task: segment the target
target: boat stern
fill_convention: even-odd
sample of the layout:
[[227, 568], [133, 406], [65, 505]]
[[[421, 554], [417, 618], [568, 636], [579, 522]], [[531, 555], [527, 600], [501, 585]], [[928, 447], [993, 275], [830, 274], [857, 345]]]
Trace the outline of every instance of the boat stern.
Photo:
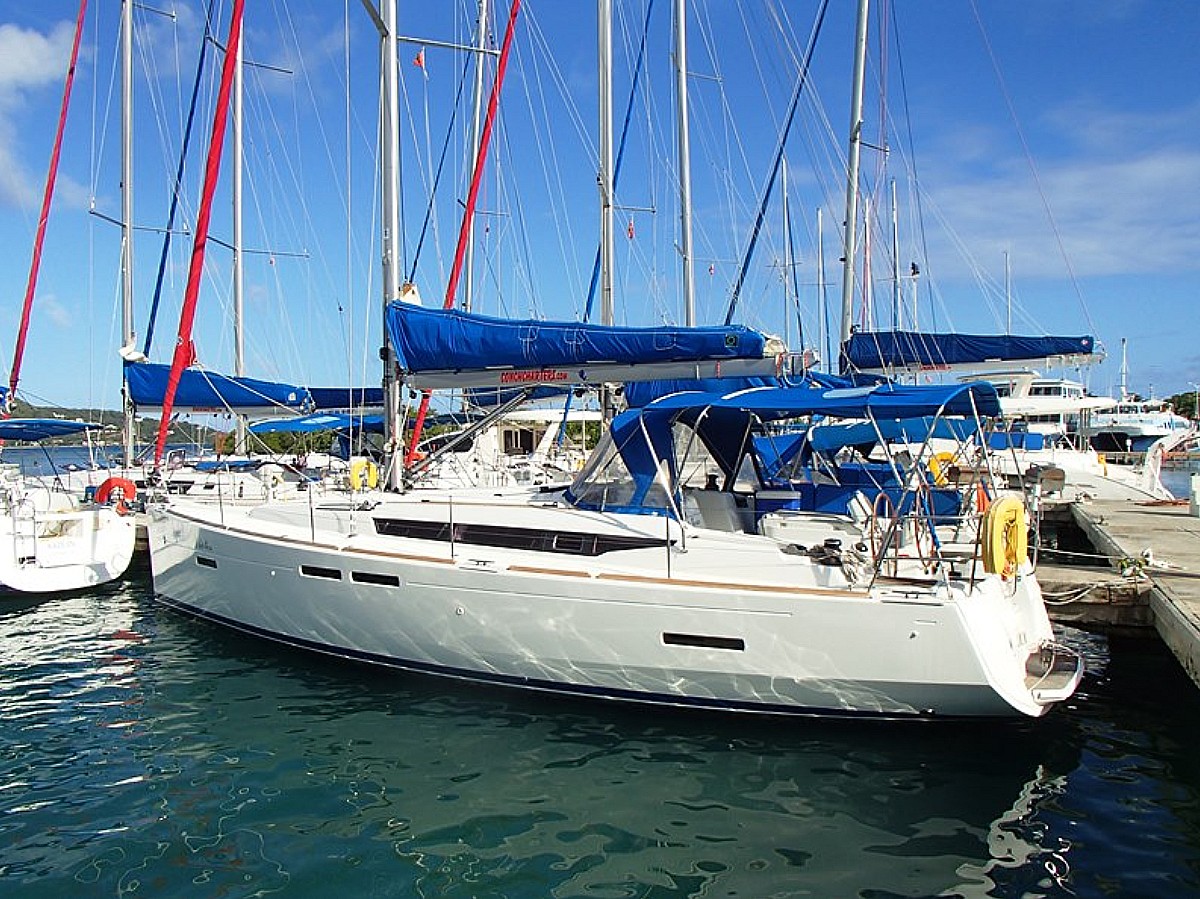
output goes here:
[[1068, 699], [1075, 691], [1081, 682], [1085, 667], [1081, 654], [1060, 642], [1049, 640], [1044, 642], [1033, 652], [1028, 655], [1025, 664], [1025, 684], [1034, 703], [1045, 708]]

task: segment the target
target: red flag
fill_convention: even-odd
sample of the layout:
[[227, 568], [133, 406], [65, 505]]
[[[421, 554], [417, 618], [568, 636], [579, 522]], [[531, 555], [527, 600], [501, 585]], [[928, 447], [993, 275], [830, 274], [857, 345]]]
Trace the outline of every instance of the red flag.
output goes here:
[[414, 65], [422, 70], [426, 78], [429, 76], [425, 64], [425, 49], [423, 46], [413, 60], [413, 65]]
[[635, 235], [635, 231], [634, 222], [631, 218], [628, 223], [627, 230], [627, 235], [629, 239], [633, 239]]

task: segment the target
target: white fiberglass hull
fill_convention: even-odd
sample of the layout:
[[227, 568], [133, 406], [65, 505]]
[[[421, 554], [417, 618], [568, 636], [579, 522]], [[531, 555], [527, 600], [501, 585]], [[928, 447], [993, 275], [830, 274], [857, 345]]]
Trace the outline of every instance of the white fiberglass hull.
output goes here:
[[45, 593], [84, 589], [114, 580], [122, 576], [130, 563], [135, 548], [136, 528], [134, 515], [119, 515], [115, 509], [107, 507], [85, 508], [61, 511], [33, 511], [29, 504], [0, 515], [0, 587], [23, 593]]
[[[679, 525], [671, 524], [674, 547], [648, 545], [591, 555], [442, 542], [376, 533], [375, 520], [428, 518], [437, 505], [404, 497], [383, 499], [368, 511], [301, 506], [219, 510], [177, 502], [151, 515], [150, 544], [156, 595], [161, 601], [200, 617], [281, 642], [351, 659], [487, 682], [628, 700], [745, 711], [903, 716], [1039, 716], [1059, 695], [1040, 693], [1026, 669], [1029, 658], [1054, 638], [1033, 576], [1002, 584], [996, 577], [921, 586], [900, 582], [853, 588], [839, 567], [818, 565], [764, 536], [689, 529], [681, 550]], [[533, 525], [571, 541], [589, 523], [595, 532], [648, 543], [664, 536], [664, 519], [539, 508], [512, 499], [490, 506], [459, 503], [451, 513], [453, 522], [484, 521], [496, 531]]]

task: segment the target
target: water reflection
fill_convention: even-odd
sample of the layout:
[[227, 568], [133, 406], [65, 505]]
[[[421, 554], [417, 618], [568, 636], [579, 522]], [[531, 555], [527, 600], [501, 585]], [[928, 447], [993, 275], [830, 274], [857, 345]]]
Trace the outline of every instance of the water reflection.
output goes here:
[[[1165, 889], [1195, 888], [1196, 786], [1200, 778], [1177, 731], [1164, 736], [1162, 712], [1137, 702], [1116, 722], [1108, 696], [1139, 672], [1117, 672], [1102, 638], [1073, 635], [1092, 665], [1080, 697], [1045, 720], [996, 726], [792, 721], [655, 712], [607, 704], [541, 698], [351, 667], [265, 645], [156, 609], [142, 580], [104, 593], [5, 608], [0, 614], [0, 698], [6, 711], [0, 746], [0, 885], [62, 893], [160, 893], [426, 896], [774, 896], [1071, 895], [1159, 879]], [[1135, 830], [1160, 856], [1148, 863], [1140, 847], [1110, 845]]]

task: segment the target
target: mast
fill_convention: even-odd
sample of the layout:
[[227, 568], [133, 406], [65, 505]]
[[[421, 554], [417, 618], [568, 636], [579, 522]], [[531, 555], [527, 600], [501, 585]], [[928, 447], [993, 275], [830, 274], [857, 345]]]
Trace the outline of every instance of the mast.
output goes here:
[[783, 341], [785, 346], [790, 346], [790, 289], [789, 278], [792, 270], [790, 217], [788, 207], [788, 169], [785, 156], [782, 162], [781, 171], [781, 208], [784, 245], [783, 282]]
[[872, 205], [870, 196], [865, 196], [863, 200], [863, 230], [862, 243], [863, 247], [862, 260], [863, 260], [861, 289], [862, 295], [862, 323], [867, 330], [876, 330], [874, 301], [873, 278], [871, 269], [872, 249]]
[[[385, 435], [389, 447], [397, 451], [403, 446], [400, 410], [400, 386], [396, 376], [395, 354], [387, 337], [386, 319], [388, 303], [399, 298], [401, 270], [399, 255], [399, 96], [397, 0], [379, 0], [382, 23], [381, 62], [382, 93], [381, 102], [381, 141], [382, 247], [383, 253], [382, 276], [382, 324], [383, 344], [381, 351], [383, 366], [382, 383], [385, 407]], [[398, 488], [402, 485], [402, 473], [398, 464], [388, 466], [387, 487]]]
[[[122, 303], [122, 346], [132, 348], [135, 340], [133, 325], [133, 192], [132, 188], [133, 156], [132, 124], [133, 120], [133, 21], [133, 0], [122, 0], [121, 25], [121, 193], [122, 203], [121, 226], [121, 260], [120, 264]], [[135, 420], [132, 401], [126, 390], [122, 430], [123, 462], [126, 467], [132, 467], [134, 459]]]
[[1127, 343], [1126, 338], [1121, 337], [1121, 363], [1120, 372], [1119, 395], [1121, 403], [1127, 401], [1129, 396], [1127, 385], [1128, 370], [1127, 361]]
[[[611, 0], [598, 0], [598, 65], [599, 167], [597, 180], [601, 204], [600, 233], [600, 273], [601, 323], [608, 326], [614, 324], [613, 277], [614, 240], [613, 221], [613, 150], [612, 127], [612, 9]], [[600, 405], [605, 422], [610, 421], [614, 413], [611, 392], [606, 388], [601, 388]]]
[[600, 273], [601, 323], [607, 325], [614, 324], [612, 272], [614, 249], [612, 175], [613, 144], [612, 137], [612, 69], [611, 63], [612, 37], [611, 19], [612, 15], [611, 0], [598, 0], [599, 136], [599, 161], [598, 182], [601, 204], [601, 269]]
[[858, 183], [861, 149], [861, 135], [869, 0], [859, 0], [855, 44], [855, 57], [852, 82], [846, 200], [846, 212], [843, 269], [840, 346], [850, 339], [852, 325], [852, 308], [854, 288], [854, 259], [857, 247], [857, 217]]
[[823, 221], [823, 211], [819, 206], [816, 212], [816, 233], [817, 251], [816, 266], [817, 296], [819, 315], [820, 342], [819, 346], [825, 353], [825, 365], [827, 369], [833, 364], [833, 360], [829, 345], [828, 311], [826, 302], [824, 254]]
[[[474, 75], [474, 84], [471, 157], [473, 165], [479, 157], [482, 127], [483, 97], [483, 83], [486, 54], [488, 19], [488, 0], [479, 0], [478, 9], [478, 25], [476, 39], [476, 65]], [[474, 247], [474, 219], [472, 215], [467, 225], [467, 242], [465, 252], [464, 293], [462, 307], [467, 311], [471, 311], [474, 295], [473, 263]]]
[[680, 217], [680, 253], [682, 265], [682, 285], [686, 326], [695, 326], [694, 270], [692, 248], [692, 210], [690, 164], [690, 141], [689, 130], [686, 51], [687, 35], [687, 0], [674, 0], [676, 100], [676, 107]]
[[1005, 275], [1006, 322], [1006, 334], [1012, 335], [1012, 307], [1011, 278], [1010, 257], [1008, 251], [1004, 251]]
[[[232, 108], [232, 197], [233, 211], [232, 234], [232, 264], [234, 319], [234, 375], [240, 377], [245, 376], [244, 351], [244, 304], [242, 192], [243, 184], [243, 104], [244, 88], [243, 41], [236, 47]], [[246, 416], [240, 413], [236, 417], [235, 453], [242, 454], [246, 452]]]
[[897, 188], [895, 179], [891, 180], [891, 215], [892, 237], [892, 273], [893, 277], [892, 310], [893, 330], [901, 330], [901, 282], [899, 256], [898, 216]]

